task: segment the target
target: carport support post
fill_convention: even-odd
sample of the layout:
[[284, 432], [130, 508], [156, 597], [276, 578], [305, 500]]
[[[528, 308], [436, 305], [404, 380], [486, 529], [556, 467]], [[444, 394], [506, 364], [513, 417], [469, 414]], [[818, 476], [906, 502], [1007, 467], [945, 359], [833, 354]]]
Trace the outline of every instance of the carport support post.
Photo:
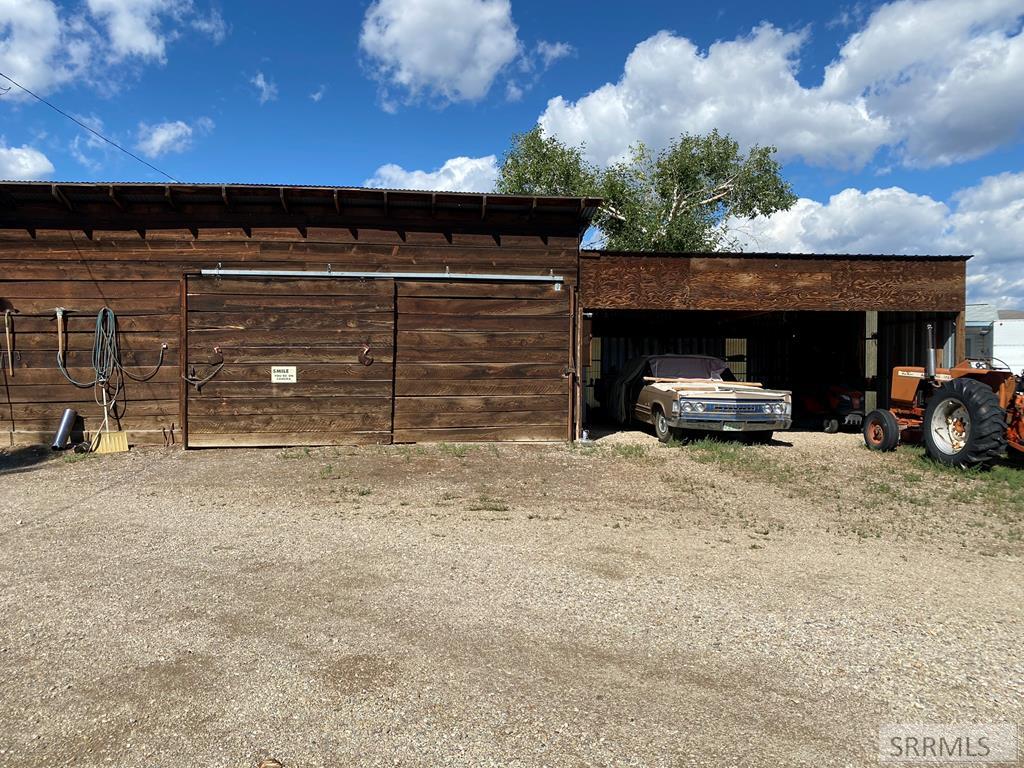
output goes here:
[[954, 366], [966, 358], [966, 334], [965, 311], [961, 310], [957, 315], [955, 319], [954, 342], [954, 359], [951, 364]]
[[877, 311], [866, 311], [865, 316], [864, 371], [866, 380], [871, 381], [874, 388], [865, 390], [865, 413], [878, 408], [878, 332], [879, 328]]

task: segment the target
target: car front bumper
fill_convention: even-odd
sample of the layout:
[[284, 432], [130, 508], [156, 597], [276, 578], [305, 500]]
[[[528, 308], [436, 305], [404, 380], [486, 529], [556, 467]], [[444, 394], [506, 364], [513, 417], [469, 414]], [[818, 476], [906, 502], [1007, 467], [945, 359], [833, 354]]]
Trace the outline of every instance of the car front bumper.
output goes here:
[[763, 414], [763, 416], [744, 414], [741, 419], [734, 415], [711, 416], [707, 414], [689, 413], [668, 418], [669, 424], [672, 428], [705, 431], [739, 432], [758, 431], [781, 431], [790, 429], [793, 421], [789, 415]]

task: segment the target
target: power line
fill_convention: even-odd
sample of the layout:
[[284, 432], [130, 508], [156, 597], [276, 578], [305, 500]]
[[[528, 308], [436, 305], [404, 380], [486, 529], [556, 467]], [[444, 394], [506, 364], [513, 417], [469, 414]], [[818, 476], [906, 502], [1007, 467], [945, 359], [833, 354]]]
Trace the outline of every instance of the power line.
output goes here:
[[176, 183], [182, 183], [178, 179], [136, 155], [114, 141], [95, 130], [40, 96], [23, 86], [5, 73], [0, 72], [1, 76], [23, 91], [37, 100], [96, 136], [103, 141], [112, 146], [139, 162]]

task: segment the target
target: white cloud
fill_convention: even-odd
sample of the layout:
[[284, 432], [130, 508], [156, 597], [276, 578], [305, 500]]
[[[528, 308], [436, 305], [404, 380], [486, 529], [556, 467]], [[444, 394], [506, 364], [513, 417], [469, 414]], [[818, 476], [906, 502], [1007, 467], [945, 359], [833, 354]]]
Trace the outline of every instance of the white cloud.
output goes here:
[[[84, 130], [75, 135], [69, 145], [69, 151], [76, 161], [94, 173], [100, 171], [111, 147], [95, 135]], [[78, 120], [99, 133], [103, 133], [104, 129], [103, 121], [96, 115], [80, 115], [74, 115]], [[102, 159], [96, 157], [97, 152], [102, 155]]]
[[55, 169], [51, 162], [42, 152], [26, 145], [19, 147], [8, 147], [2, 137], [0, 137], [0, 179], [7, 180], [36, 180], [41, 179], [53, 173]]
[[187, 0], [87, 0], [88, 7], [92, 15], [106, 27], [111, 53], [115, 61], [131, 56], [154, 60], [163, 63], [166, 59], [167, 34], [162, 28], [163, 16], [180, 17], [189, 7]]
[[278, 91], [277, 85], [272, 81], [267, 80], [262, 72], [257, 72], [255, 76], [250, 79], [250, 83], [255, 86], [258, 92], [258, 97], [260, 105], [277, 99]]
[[385, 90], [382, 99], [386, 107], [395, 105], [389, 89], [396, 89], [410, 99], [426, 96], [439, 99], [443, 103], [459, 101], [475, 101], [484, 97], [500, 72], [520, 55], [521, 47], [512, 18], [510, 0], [376, 0], [366, 11], [359, 43]]
[[222, 43], [226, 38], [230, 28], [220, 11], [216, 8], [212, 8], [207, 16], [196, 16], [191, 23], [193, 28], [206, 35], [216, 44]]
[[[55, 5], [51, 0], [0, 0], [0, 68], [26, 88], [44, 93], [68, 81], [85, 70], [90, 62], [92, 47], [89, 31], [79, 22], [73, 23], [61, 18]], [[18, 99], [27, 98], [15, 88], [7, 98]]]
[[606, 84], [573, 102], [561, 96], [551, 99], [539, 120], [547, 131], [571, 143], [586, 143], [590, 156], [601, 164], [621, 157], [630, 142], [641, 140], [660, 147], [682, 132], [705, 132], [718, 127], [745, 144], [776, 144], [784, 158], [801, 158], [813, 164], [862, 168], [881, 148], [890, 147], [904, 163], [919, 166], [940, 165], [975, 157], [1018, 135], [1024, 123], [1024, 38], [1020, 31], [1022, 0], [898, 0], [874, 11], [861, 30], [852, 35], [823, 73], [822, 85], [806, 88], [795, 76], [810, 31], [785, 32], [765, 22], [745, 37], [716, 42], [703, 51], [686, 38], [662, 31], [637, 45], [627, 59], [619, 82]]
[[315, 91], [310, 94], [309, 98], [316, 103], [320, 102], [326, 93], [327, 89], [327, 85], [321, 84]]
[[213, 120], [202, 116], [191, 125], [181, 120], [170, 121], [152, 125], [140, 122], [136, 146], [142, 153], [151, 158], [172, 153], [181, 153], [189, 149], [195, 136], [210, 132], [214, 126]]
[[823, 99], [815, 90], [803, 88], [795, 77], [796, 55], [806, 39], [805, 33], [786, 33], [765, 23], [746, 37], [714, 44], [703, 53], [691, 41], [663, 31], [637, 45], [627, 59], [623, 75], [617, 84], [607, 84], [571, 104], [560, 96], [550, 100], [539, 121], [546, 131], [574, 144], [586, 143], [590, 156], [599, 163], [611, 162], [623, 156], [630, 143], [640, 140], [659, 148], [682, 132], [705, 133], [716, 127], [729, 133], [745, 145], [773, 143], [787, 156], [799, 155], [813, 162], [841, 165], [861, 165], [870, 159], [878, 146], [891, 140], [892, 134], [886, 120], [869, 115], [861, 99], [846, 101]]
[[[0, 67], [28, 89], [44, 95], [72, 82], [84, 83], [103, 90], [116, 91], [127, 75], [134, 75], [137, 69], [125, 65], [147, 62], [162, 64], [166, 62], [168, 44], [179, 37], [182, 25], [191, 19], [193, 27], [215, 38], [226, 33], [226, 23], [216, 10], [206, 17], [195, 16], [192, 0], [94, 0], [60, 6], [52, 0], [0, 0]], [[22, 100], [29, 97], [15, 90], [6, 98]]]
[[570, 44], [563, 42], [550, 42], [541, 40], [537, 45], [535, 49], [545, 68], [549, 67], [558, 60], [569, 56], [574, 53], [574, 48]]
[[886, 116], [903, 142], [902, 150], [907, 164], [925, 166], [948, 164], [975, 157], [1017, 136], [1024, 121], [1024, 39], [1019, 30], [1024, 7], [1020, 0], [927, 0], [900, 0], [876, 9], [863, 29], [852, 36], [842, 48], [838, 59], [826, 69], [822, 93], [836, 99], [864, 98], [869, 111]]
[[413, 170], [409, 172], [397, 164], [387, 164], [379, 167], [371, 178], [365, 180], [364, 185], [370, 187], [401, 189], [417, 189], [441, 191], [459, 191], [488, 192], [492, 190], [498, 174], [497, 158], [493, 155], [478, 158], [458, 157], [447, 160], [439, 169], [432, 171]]
[[789, 252], [896, 254], [974, 254], [968, 265], [968, 292], [971, 301], [989, 301], [1005, 307], [1024, 305], [1024, 173], [1007, 173], [983, 179], [979, 184], [954, 194], [951, 205], [895, 187], [864, 192], [849, 188], [831, 197], [825, 204], [802, 198], [792, 209], [750, 222], [733, 222], [746, 250]]

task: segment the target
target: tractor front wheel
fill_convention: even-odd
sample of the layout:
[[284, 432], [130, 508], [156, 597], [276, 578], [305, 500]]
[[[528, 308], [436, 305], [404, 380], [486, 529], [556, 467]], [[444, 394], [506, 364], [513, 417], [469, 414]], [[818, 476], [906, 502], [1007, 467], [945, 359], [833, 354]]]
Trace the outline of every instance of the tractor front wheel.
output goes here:
[[862, 432], [865, 443], [869, 449], [881, 451], [893, 451], [899, 443], [900, 437], [899, 425], [894, 415], [888, 410], [879, 409], [870, 412], [864, 419]]
[[989, 464], [1003, 454], [1006, 449], [1006, 413], [1000, 406], [996, 393], [987, 385], [974, 379], [963, 377], [948, 381], [932, 395], [925, 410], [922, 427], [924, 443], [929, 456], [940, 463], [961, 468], [970, 468]]

